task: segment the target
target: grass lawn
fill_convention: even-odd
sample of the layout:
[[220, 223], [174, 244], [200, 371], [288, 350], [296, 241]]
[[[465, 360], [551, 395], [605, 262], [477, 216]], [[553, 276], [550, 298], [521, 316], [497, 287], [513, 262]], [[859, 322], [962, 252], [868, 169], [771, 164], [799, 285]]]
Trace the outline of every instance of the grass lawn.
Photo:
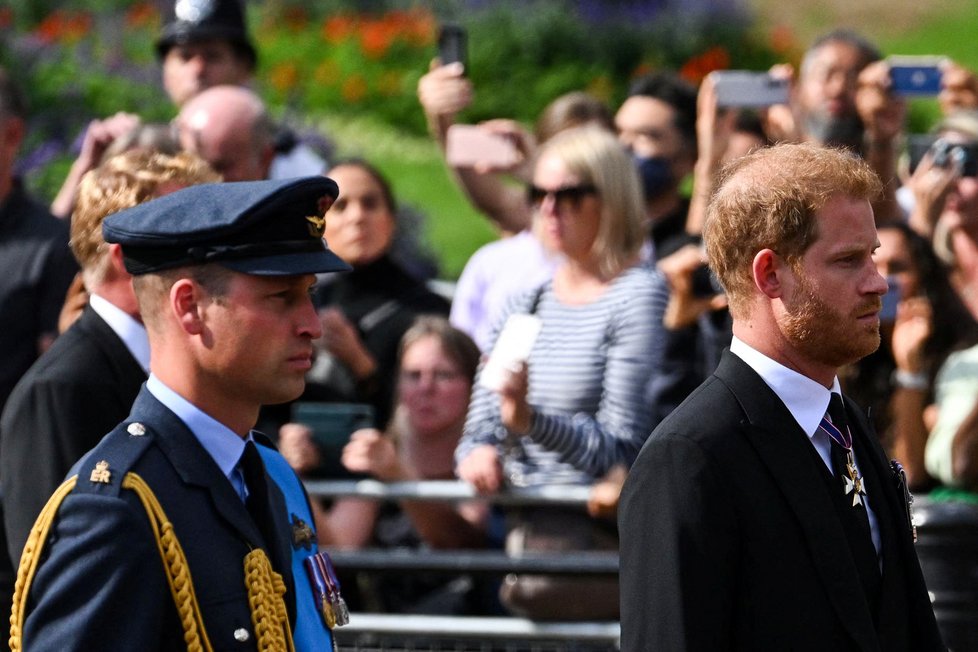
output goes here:
[[470, 206], [448, 173], [437, 147], [432, 139], [408, 134], [367, 117], [352, 119], [325, 117], [320, 124], [323, 131], [336, 141], [340, 156], [358, 156], [368, 160], [379, 168], [391, 181], [396, 198], [402, 204], [411, 206], [426, 216], [426, 232], [423, 237], [440, 261], [441, 278], [456, 280], [470, 255], [480, 246], [496, 238], [497, 233], [487, 220]]

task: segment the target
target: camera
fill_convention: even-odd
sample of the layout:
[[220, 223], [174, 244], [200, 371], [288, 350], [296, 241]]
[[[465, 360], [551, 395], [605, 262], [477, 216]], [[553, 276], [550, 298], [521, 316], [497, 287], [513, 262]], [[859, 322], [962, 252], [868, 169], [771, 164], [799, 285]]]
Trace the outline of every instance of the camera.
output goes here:
[[952, 143], [943, 138], [939, 138], [932, 145], [930, 151], [935, 165], [941, 167], [958, 166], [961, 171], [962, 176], [978, 177], [978, 144], [972, 143]]

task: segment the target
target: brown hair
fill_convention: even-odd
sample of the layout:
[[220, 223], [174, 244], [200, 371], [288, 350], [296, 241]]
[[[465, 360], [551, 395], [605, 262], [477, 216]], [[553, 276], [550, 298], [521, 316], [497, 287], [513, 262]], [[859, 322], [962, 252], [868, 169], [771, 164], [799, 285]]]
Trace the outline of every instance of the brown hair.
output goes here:
[[218, 182], [221, 178], [202, 159], [193, 154], [183, 153], [172, 156], [144, 149], [134, 149], [111, 158], [84, 176], [80, 184], [77, 204], [71, 219], [71, 249], [81, 266], [89, 289], [103, 280], [107, 266], [106, 248], [102, 233], [102, 222], [107, 216], [157, 197], [167, 183], [186, 186], [207, 182]]
[[611, 111], [606, 103], [583, 91], [574, 91], [564, 94], [551, 101], [544, 109], [537, 121], [535, 127], [535, 135], [539, 143], [547, 141], [556, 134], [566, 129], [593, 123], [605, 128], [610, 132], [614, 132], [614, 123]]
[[398, 354], [398, 360], [399, 366], [406, 350], [421, 339], [430, 336], [436, 337], [443, 351], [460, 369], [468, 382], [472, 383], [480, 360], [481, 352], [473, 340], [464, 332], [451, 325], [448, 320], [443, 317], [428, 315], [423, 315], [416, 318], [413, 324], [403, 335], [399, 345]]
[[767, 248], [774, 250], [791, 265], [796, 265], [817, 236], [816, 214], [835, 195], [872, 201], [880, 195], [883, 184], [866, 162], [845, 150], [825, 148], [811, 144], [782, 144], [758, 150], [727, 165], [721, 173], [716, 190], [707, 209], [704, 237], [710, 266], [727, 292], [731, 312], [735, 317], [744, 315], [753, 292], [752, 262], [757, 252]]

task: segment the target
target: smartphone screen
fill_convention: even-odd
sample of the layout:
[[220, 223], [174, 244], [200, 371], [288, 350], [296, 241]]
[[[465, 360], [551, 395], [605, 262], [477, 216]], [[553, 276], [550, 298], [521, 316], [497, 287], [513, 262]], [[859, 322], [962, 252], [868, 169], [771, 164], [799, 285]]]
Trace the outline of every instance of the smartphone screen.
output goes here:
[[888, 292], [881, 298], [882, 306], [879, 315], [880, 321], [890, 323], [894, 322], [896, 318], [897, 307], [900, 301], [900, 291], [899, 286], [894, 277], [887, 276]]
[[887, 59], [890, 70], [891, 89], [893, 93], [900, 96], [911, 97], [915, 96], [922, 97], [939, 95], [941, 88], [943, 58], [931, 56], [914, 57], [910, 56], [895, 56]]

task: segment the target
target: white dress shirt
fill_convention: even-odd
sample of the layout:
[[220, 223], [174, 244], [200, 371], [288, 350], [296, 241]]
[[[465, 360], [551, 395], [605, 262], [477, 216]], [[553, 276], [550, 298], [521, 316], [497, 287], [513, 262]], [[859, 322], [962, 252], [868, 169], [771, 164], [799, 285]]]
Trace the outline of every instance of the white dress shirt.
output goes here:
[[[830, 454], [831, 441], [827, 433], [818, 426], [827, 412], [831, 392], [842, 394], [837, 376], [830, 391], [819, 383], [773, 360], [734, 336], [731, 341], [730, 350], [754, 370], [779, 398], [809, 438], [817, 453], [831, 473], [833, 472]], [[871, 505], [871, 498], [867, 495], [864, 500], [870, 525], [873, 542], [878, 554], [881, 549], [881, 542], [878, 522]], [[856, 459], [857, 470], [859, 465]]]
[[127, 349], [148, 375], [150, 367], [150, 349], [147, 332], [143, 324], [107, 300], [93, 293], [89, 300], [90, 306], [106, 323], [115, 334], [120, 338]]
[[202, 411], [167, 386], [154, 375], [150, 374], [146, 387], [152, 395], [184, 422], [231, 483], [241, 499], [245, 500], [248, 494], [243, 474], [239, 466], [239, 462], [244, 452], [246, 442], [252, 439], [251, 433], [244, 439], [227, 427]]

